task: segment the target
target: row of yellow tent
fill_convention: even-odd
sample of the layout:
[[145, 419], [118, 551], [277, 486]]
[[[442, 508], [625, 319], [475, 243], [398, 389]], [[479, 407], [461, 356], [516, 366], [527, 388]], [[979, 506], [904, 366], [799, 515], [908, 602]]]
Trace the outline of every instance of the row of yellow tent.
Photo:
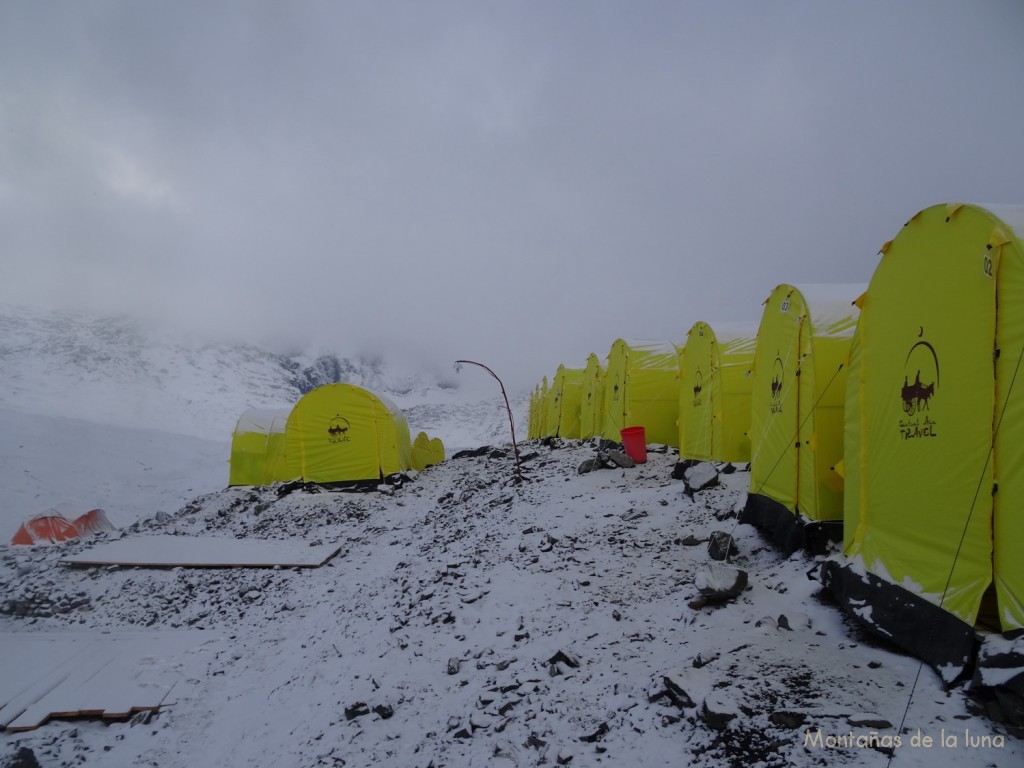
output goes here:
[[443, 442], [420, 431], [412, 442], [408, 424], [400, 409], [386, 397], [350, 384], [338, 383], [319, 387], [306, 394], [289, 410], [248, 409], [239, 417], [233, 434], [228, 485], [267, 485], [275, 482], [297, 480], [320, 483], [342, 483], [381, 480], [413, 469], [420, 471], [445, 459]]
[[777, 286], [767, 298], [758, 327], [694, 323], [681, 344], [615, 341], [604, 364], [593, 354], [581, 370], [563, 368], [535, 388], [530, 405], [529, 436], [619, 440], [622, 427], [644, 426], [649, 441], [678, 447], [681, 459], [751, 462], [751, 492], [742, 518], [770, 531], [788, 549], [823, 531], [842, 531], [843, 555], [825, 561], [821, 581], [857, 618], [953, 677], [968, 664], [980, 614], [993, 628], [1008, 631], [1024, 627], [1024, 422], [1024, 274], [1024, 208], [951, 203], [919, 211], [881, 251], [882, 257], [866, 291], [860, 286]]

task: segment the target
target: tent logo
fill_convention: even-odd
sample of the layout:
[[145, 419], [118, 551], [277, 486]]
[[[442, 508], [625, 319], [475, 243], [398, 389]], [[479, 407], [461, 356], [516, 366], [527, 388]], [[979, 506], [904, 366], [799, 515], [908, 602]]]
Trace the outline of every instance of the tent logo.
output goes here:
[[700, 399], [703, 388], [703, 378], [702, 373], [698, 367], [695, 377], [695, 384], [693, 388], [694, 397], [693, 402], [693, 407], [698, 407], [702, 405], [702, 400]]
[[905, 418], [901, 418], [899, 425], [901, 435], [906, 440], [927, 437], [937, 437], [936, 422], [930, 418], [931, 401], [939, 384], [940, 377], [938, 356], [933, 346], [923, 338], [924, 330], [921, 326], [918, 341], [913, 344], [908, 353], [904, 367], [904, 376], [900, 394], [902, 408]]
[[327, 431], [329, 443], [341, 443], [350, 441], [348, 434], [350, 428], [350, 424], [348, 420], [338, 414], [330, 420]]
[[773, 377], [770, 384], [771, 388], [771, 393], [770, 412], [776, 414], [782, 412], [782, 396], [784, 376], [784, 365], [780, 357], [777, 356], [774, 363], [773, 370]]

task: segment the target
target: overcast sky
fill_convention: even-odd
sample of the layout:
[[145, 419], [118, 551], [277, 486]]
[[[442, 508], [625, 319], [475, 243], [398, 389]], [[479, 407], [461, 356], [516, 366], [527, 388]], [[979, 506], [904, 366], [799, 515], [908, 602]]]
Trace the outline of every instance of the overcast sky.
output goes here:
[[1024, 3], [1019, 0], [894, 0], [843, 2], [351, 2], [0, 0], [0, 303], [132, 313], [256, 342], [382, 352], [388, 358], [443, 364], [459, 356], [485, 361], [517, 387], [528, 387], [562, 363], [581, 368], [589, 352], [605, 355], [616, 337], [682, 340], [693, 321], [758, 321], [765, 296], [780, 282], [867, 282], [877, 262], [877, 250], [918, 209], [946, 201], [1024, 202]]

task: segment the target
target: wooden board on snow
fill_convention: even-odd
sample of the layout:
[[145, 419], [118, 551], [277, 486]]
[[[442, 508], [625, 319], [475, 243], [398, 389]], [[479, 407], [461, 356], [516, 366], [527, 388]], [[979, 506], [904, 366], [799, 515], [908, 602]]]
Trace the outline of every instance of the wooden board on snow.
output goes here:
[[87, 715], [122, 719], [140, 711], [155, 710], [164, 705], [179, 676], [172, 667], [174, 657], [213, 639], [208, 633], [182, 632], [100, 634], [95, 632], [49, 632], [45, 633], [0, 633], [4, 662], [0, 667], [0, 726], [10, 731], [25, 731], [38, 727], [51, 718]]
[[63, 558], [61, 562], [76, 565], [108, 565], [156, 567], [320, 567], [340, 550], [340, 545], [313, 545], [303, 540], [265, 540], [191, 536], [154, 535], [125, 538], [97, 545], [77, 555]]

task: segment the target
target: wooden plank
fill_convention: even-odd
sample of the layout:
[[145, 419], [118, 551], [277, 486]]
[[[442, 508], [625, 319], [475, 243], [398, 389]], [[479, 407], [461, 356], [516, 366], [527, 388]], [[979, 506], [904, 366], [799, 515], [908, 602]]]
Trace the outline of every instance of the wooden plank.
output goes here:
[[277, 540], [238, 539], [218, 537], [154, 535], [121, 539], [97, 545], [77, 555], [61, 559], [63, 563], [85, 566], [115, 565], [135, 567], [320, 567], [340, 550], [340, 545], [311, 545], [308, 541], [294, 539]]
[[[165, 661], [215, 638], [204, 632], [125, 632], [114, 634], [71, 632], [42, 633], [0, 633], [0, 645], [5, 657], [4, 670], [0, 680], [0, 725], [11, 731], [32, 730], [53, 717], [91, 715], [111, 718], [129, 716], [135, 712], [159, 709], [178, 680], [178, 673], [166, 667]], [[2, 685], [11, 681], [17, 688]]]

